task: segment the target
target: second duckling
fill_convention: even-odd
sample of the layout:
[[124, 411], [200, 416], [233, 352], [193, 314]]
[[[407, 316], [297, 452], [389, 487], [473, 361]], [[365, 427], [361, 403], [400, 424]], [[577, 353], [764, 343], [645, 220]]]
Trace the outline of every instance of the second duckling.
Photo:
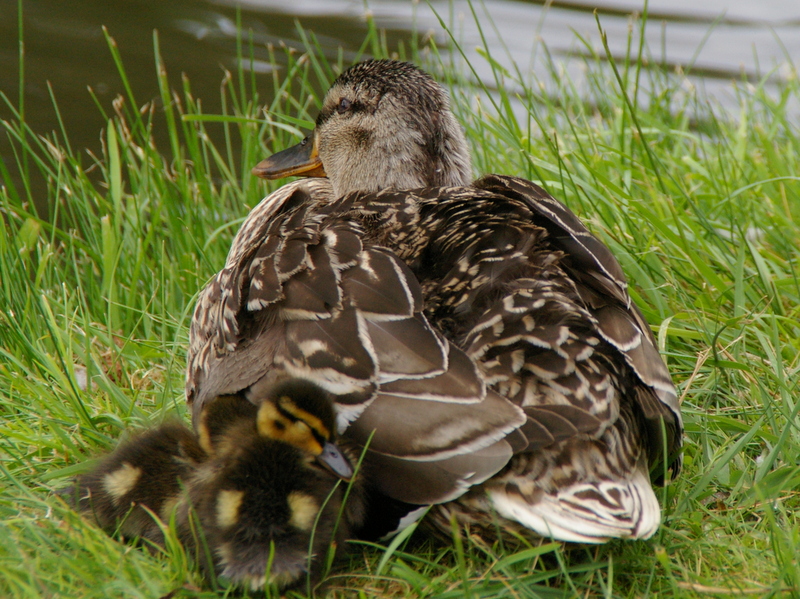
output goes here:
[[77, 478], [73, 485], [61, 494], [80, 511], [93, 515], [98, 525], [111, 534], [119, 533], [124, 539], [143, 539], [159, 545], [165, 544], [163, 530], [182, 493], [183, 482], [207, 457], [193, 432], [181, 422], [172, 421], [149, 430], [123, 442], [91, 471]]

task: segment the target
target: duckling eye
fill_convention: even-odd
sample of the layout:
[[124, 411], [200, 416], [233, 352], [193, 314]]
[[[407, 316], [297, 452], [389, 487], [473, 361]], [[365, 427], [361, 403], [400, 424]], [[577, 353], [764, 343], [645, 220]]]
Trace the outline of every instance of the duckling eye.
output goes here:
[[352, 107], [352, 103], [349, 99], [345, 98], [341, 98], [337, 107], [337, 113], [341, 114], [347, 111]]

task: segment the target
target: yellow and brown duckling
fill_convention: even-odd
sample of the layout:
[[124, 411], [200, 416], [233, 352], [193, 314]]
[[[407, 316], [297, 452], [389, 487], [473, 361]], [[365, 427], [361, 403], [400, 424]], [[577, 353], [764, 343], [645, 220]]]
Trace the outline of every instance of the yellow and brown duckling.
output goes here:
[[81, 511], [93, 515], [98, 525], [109, 533], [117, 533], [127, 539], [144, 539], [160, 545], [164, 543], [163, 527], [170, 517], [182, 492], [183, 482], [207, 457], [200, 445], [194, 432], [181, 422], [173, 421], [143, 432], [123, 442], [91, 471], [79, 477], [62, 495]]
[[488, 175], [472, 183], [469, 152], [463, 133], [450, 110], [446, 92], [426, 73], [407, 63], [379, 59], [358, 64], [339, 75], [326, 95], [313, 133], [299, 144], [260, 163], [253, 172], [268, 179], [292, 175], [315, 177], [286, 184], [254, 207], [234, 240], [225, 265], [201, 293], [191, 324], [186, 393], [196, 422], [206, 407], [229, 393], [251, 399], [281, 377], [302, 377], [315, 382], [334, 396], [340, 435], [359, 446], [367, 446], [364, 476], [378, 495], [415, 505], [442, 504], [440, 519], [452, 512], [469, 523], [497, 515], [547, 536], [569, 541], [602, 542], [612, 538], [648, 538], [659, 527], [660, 511], [649, 472], [679, 471], [682, 424], [676, 392], [649, 327], [629, 294], [619, 262], [570, 210], [533, 183], [512, 176]]
[[162, 528], [174, 513], [178, 536], [204, 570], [254, 590], [273, 583], [281, 588], [319, 579], [321, 564], [330, 548], [338, 549], [360, 523], [363, 511], [360, 484], [347, 485], [354, 473], [355, 458], [334, 445], [334, 413], [329, 395], [317, 386], [304, 380], [280, 382], [257, 406], [236, 395], [225, 395], [209, 405], [200, 418], [198, 437], [182, 423], [163, 425], [125, 442], [92, 472], [77, 479], [75, 487], [81, 510], [94, 514], [99, 524], [109, 532], [121, 531], [126, 537], [139, 537], [163, 544]]
[[333, 443], [335, 418], [329, 395], [313, 384], [299, 379], [282, 383], [257, 407], [241, 397], [229, 395], [212, 402], [202, 416], [199, 428], [201, 441], [212, 457], [186, 479], [186, 499], [178, 508], [178, 527], [185, 545], [197, 548], [197, 559], [204, 567], [233, 582], [255, 590], [272, 583], [282, 588], [319, 579], [321, 566], [329, 551], [341, 548], [355, 526], [360, 525], [363, 511], [360, 484], [347, 485], [353, 476], [356, 457], [342, 451]]

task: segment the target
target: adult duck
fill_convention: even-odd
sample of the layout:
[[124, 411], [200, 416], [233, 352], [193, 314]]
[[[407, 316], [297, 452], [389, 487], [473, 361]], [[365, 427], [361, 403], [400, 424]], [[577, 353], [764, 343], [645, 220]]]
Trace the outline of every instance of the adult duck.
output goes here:
[[191, 325], [186, 392], [195, 416], [220, 396], [237, 395], [257, 405], [277, 380], [297, 378], [312, 380], [334, 397], [339, 430], [345, 441], [367, 448], [363, 473], [372, 491], [371, 511], [380, 513], [382, 498], [418, 505], [440, 504], [466, 521], [481, 522], [495, 514], [547, 536], [578, 543], [651, 536], [660, 524], [660, 510], [650, 479], [679, 469], [682, 426], [676, 392], [648, 325], [630, 297], [621, 267], [606, 246], [591, 234], [571, 211], [533, 183], [511, 176], [488, 175], [472, 183], [468, 144], [449, 107], [447, 94], [429, 75], [409, 63], [371, 59], [342, 72], [326, 94], [313, 133], [297, 145], [256, 165], [254, 174], [271, 179], [294, 175], [309, 177], [284, 185], [253, 209], [234, 240], [225, 266], [201, 292]]

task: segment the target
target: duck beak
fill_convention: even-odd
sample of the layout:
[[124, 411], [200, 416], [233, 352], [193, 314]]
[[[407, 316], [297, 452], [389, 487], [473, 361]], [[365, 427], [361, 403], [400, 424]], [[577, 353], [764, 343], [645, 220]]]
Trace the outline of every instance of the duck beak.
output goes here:
[[257, 164], [252, 170], [252, 174], [259, 177], [272, 180], [292, 176], [319, 177], [326, 177], [325, 172], [318, 154], [318, 144], [316, 134], [314, 132], [298, 144], [275, 154]]
[[337, 476], [347, 482], [353, 477], [353, 470], [349, 463], [337, 446], [329, 442], [325, 442], [322, 453], [316, 457], [320, 464]]

